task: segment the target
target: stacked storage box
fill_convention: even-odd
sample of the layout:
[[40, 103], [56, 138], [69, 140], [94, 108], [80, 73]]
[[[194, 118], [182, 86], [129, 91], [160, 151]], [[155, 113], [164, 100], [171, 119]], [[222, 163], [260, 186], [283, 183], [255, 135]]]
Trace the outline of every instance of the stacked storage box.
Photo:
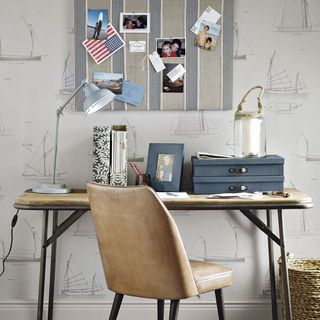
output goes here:
[[193, 192], [197, 194], [227, 193], [236, 192], [282, 192], [284, 181], [284, 159], [277, 155], [267, 155], [266, 157], [258, 158], [223, 158], [201, 160], [194, 156], [191, 157], [192, 165], [192, 174]]

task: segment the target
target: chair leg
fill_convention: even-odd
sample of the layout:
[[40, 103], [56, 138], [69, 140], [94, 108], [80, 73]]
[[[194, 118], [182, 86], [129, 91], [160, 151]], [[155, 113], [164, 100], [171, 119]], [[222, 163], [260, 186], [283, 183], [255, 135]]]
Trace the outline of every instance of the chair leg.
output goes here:
[[178, 315], [180, 300], [171, 300], [170, 307], [169, 320], [176, 320], [178, 319]]
[[215, 290], [216, 303], [217, 303], [218, 316], [219, 320], [223, 320], [225, 319], [224, 308], [224, 303], [223, 298], [222, 289], [218, 289], [220, 290]]
[[116, 320], [118, 315], [119, 311], [123, 298], [124, 295], [122, 294], [116, 293], [114, 299], [111, 311], [109, 318], [109, 320]]
[[158, 299], [157, 302], [157, 320], [164, 320], [164, 300], [162, 300]]

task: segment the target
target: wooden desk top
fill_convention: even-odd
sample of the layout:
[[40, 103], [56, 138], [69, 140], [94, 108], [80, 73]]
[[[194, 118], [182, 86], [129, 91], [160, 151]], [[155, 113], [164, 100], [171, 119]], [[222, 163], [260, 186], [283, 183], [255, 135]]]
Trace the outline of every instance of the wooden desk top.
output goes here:
[[[312, 198], [299, 190], [286, 188], [285, 191], [289, 193], [290, 197], [285, 197], [277, 195], [267, 196], [260, 199], [251, 199], [231, 198], [207, 199], [207, 195], [201, 195], [189, 194], [190, 199], [170, 199], [162, 200], [169, 210], [213, 210], [249, 209], [290, 209], [309, 208], [313, 207]], [[74, 192], [66, 194], [44, 194], [34, 193], [29, 189], [16, 199], [14, 207], [18, 209], [33, 210], [65, 210], [90, 209], [88, 198], [87, 194], [85, 190], [74, 190]]]

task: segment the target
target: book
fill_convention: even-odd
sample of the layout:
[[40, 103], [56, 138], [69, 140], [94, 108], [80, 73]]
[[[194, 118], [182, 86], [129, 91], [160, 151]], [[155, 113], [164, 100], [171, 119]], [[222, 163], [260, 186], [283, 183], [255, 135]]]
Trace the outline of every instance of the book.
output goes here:
[[234, 156], [230, 155], [226, 155], [213, 153], [201, 152], [196, 152], [195, 156], [200, 160], [213, 159], [221, 159], [230, 158], [234, 158]]

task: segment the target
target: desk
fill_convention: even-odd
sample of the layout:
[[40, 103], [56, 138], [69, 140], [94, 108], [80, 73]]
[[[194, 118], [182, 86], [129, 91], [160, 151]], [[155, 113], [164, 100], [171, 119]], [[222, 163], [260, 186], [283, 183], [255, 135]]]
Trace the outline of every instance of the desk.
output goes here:
[[[311, 197], [295, 189], [284, 189], [291, 195], [287, 198], [280, 196], [271, 196], [261, 199], [242, 199], [238, 198], [218, 199], [207, 199], [205, 195], [196, 195], [190, 194], [190, 199], [173, 199], [163, 200], [163, 202], [169, 210], [238, 210], [263, 232], [268, 236], [268, 248], [271, 290], [272, 310], [272, 320], [278, 319], [277, 312], [277, 303], [275, 277], [273, 243], [275, 243], [280, 246], [281, 252], [283, 278], [285, 291], [286, 319], [292, 320], [291, 311], [290, 292], [288, 280], [282, 210], [285, 209], [300, 209], [311, 208], [313, 205]], [[56, 249], [56, 239], [86, 212], [90, 209], [88, 198], [85, 190], [75, 190], [75, 192], [67, 194], [38, 194], [27, 191], [16, 199], [14, 206], [16, 209], [29, 210], [43, 210], [44, 215], [42, 237], [42, 243], [40, 269], [38, 301], [37, 320], [42, 320], [43, 314], [44, 290], [46, 266], [46, 255], [48, 246], [52, 245], [51, 252], [50, 279], [49, 289], [48, 312], [48, 319], [52, 320], [53, 316], [54, 285], [55, 279]], [[277, 211], [279, 231], [279, 237], [272, 230], [272, 209]], [[58, 216], [60, 210], [74, 212], [58, 226]], [[267, 224], [257, 217], [253, 210], [266, 210], [266, 216]], [[53, 212], [52, 223], [52, 234], [48, 238], [48, 229], [49, 211]]]

